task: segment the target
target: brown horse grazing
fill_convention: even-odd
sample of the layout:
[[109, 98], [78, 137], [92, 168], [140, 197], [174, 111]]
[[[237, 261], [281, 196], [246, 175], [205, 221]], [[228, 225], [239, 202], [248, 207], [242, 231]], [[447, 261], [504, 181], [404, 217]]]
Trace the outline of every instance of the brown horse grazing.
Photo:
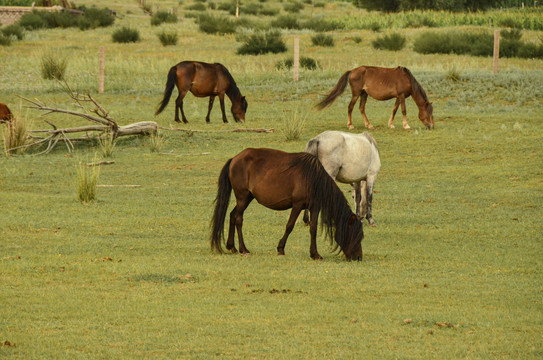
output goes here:
[[206, 122], [210, 123], [210, 114], [215, 97], [219, 96], [223, 122], [228, 122], [225, 112], [224, 97], [226, 93], [232, 103], [231, 111], [236, 122], [245, 121], [245, 115], [248, 105], [246, 99], [242, 95], [229, 71], [223, 65], [218, 63], [212, 64], [194, 61], [183, 61], [171, 68], [169, 72], [163, 99], [160, 103], [154, 115], [157, 115], [161, 113], [167, 105], [171, 96], [174, 86], [177, 86], [179, 94], [176, 100], [175, 111], [175, 121], [180, 123], [178, 111], [178, 107], [181, 111], [183, 123], [188, 122], [183, 110], [183, 99], [189, 91], [197, 97], [210, 97]]
[[0, 102], [0, 123], [9, 122], [13, 119], [13, 115], [10, 110], [5, 104]]
[[394, 128], [393, 120], [399, 105], [401, 104], [403, 119], [403, 125], [404, 129], [411, 129], [407, 123], [406, 114], [405, 99], [411, 96], [419, 109], [419, 118], [428, 129], [434, 128], [433, 108], [424, 90], [408, 69], [404, 67], [388, 68], [366, 66], [362, 66], [346, 72], [339, 80], [327, 97], [317, 104], [318, 109], [322, 109], [332, 104], [337, 97], [342, 94], [348, 82], [352, 91], [352, 98], [348, 107], [348, 124], [349, 129], [354, 129], [351, 117], [352, 111], [356, 102], [359, 97], [361, 98], [359, 108], [364, 119], [366, 128], [373, 129], [365, 113], [365, 106], [368, 95], [377, 100], [388, 100], [392, 98], [396, 98], [396, 102], [394, 106], [392, 114], [388, 122], [389, 128]]
[[220, 174], [218, 182], [218, 190], [212, 223], [211, 248], [222, 253], [224, 223], [232, 189], [236, 198], [236, 204], [230, 215], [230, 223], [226, 249], [233, 253], [237, 252], [234, 242], [234, 234], [237, 228], [240, 253], [245, 254], [249, 253], [244, 243], [242, 233], [243, 213], [254, 198], [261, 204], [273, 210], [284, 210], [292, 208], [285, 232], [277, 247], [278, 255], [283, 255], [287, 239], [301, 211], [307, 208], [310, 212], [310, 232], [311, 238], [310, 257], [317, 260], [323, 259], [317, 252], [316, 240], [319, 212], [328, 238], [336, 242], [335, 249], [339, 248], [349, 260], [362, 260], [362, 247], [363, 231], [362, 224], [351, 210], [343, 194], [334, 181], [327, 173], [316, 157], [307, 153], [288, 153], [277, 150], [248, 148], [226, 162]]

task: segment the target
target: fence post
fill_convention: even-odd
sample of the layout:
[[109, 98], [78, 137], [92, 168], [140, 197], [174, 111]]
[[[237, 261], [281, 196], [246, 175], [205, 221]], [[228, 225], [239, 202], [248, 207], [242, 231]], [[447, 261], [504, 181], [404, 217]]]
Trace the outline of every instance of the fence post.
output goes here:
[[293, 66], [293, 77], [296, 82], [299, 80], [299, 38], [297, 35], [294, 39], [294, 47]]
[[498, 69], [499, 51], [499, 46], [500, 30], [495, 30], [494, 35], [494, 42], [493, 61], [493, 70], [494, 74], [498, 73]]
[[99, 92], [101, 95], [104, 91], [104, 83], [105, 63], [105, 53], [104, 48], [102, 45], [100, 48], [100, 56], [99, 75]]

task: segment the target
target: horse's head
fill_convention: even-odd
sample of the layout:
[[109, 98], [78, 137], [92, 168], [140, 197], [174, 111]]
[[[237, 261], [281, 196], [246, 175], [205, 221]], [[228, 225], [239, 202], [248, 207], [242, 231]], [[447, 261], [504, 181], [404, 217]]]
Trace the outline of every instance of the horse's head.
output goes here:
[[243, 123], [245, 120], [245, 114], [247, 110], [248, 106], [247, 100], [246, 100], [245, 96], [240, 95], [238, 99], [237, 100], [232, 102], [232, 105], [231, 110], [234, 118], [236, 122], [242, 121]]
[[426, 127], [428, 129], [432, 129], [434, 128], [433, 107], [432, 103], [428, 102], [426, 102], [419, 110], [419, 118], [423, 123]]
[[344, 253], [348, 261], [353, 260], [362, 261], [363, 257], [362, 245], [362, 241], [364, 236], [362, 223], [355, 214], [352, 214], [348, 222], [348, 229], [347, 236], [349, 237], [346, 250], [344, 248]]

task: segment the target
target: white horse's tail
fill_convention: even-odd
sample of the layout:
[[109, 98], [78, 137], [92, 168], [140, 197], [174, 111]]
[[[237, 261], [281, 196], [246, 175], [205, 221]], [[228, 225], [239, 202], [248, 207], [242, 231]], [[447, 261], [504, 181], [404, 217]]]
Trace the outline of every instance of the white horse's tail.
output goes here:
[[379, 154], [379, 150], [376, 142], [374, 138], [369, 133], [365, 132], [362, 135], [366, 137], [370, 143], [374, 146], [377, 151], [378, 155]]
[[313, 155], [318, 157], [318, 150], [319, 140], [315, 138], [314, 138], [310, 140], [309, 141], [306, 146], [305, 152]]

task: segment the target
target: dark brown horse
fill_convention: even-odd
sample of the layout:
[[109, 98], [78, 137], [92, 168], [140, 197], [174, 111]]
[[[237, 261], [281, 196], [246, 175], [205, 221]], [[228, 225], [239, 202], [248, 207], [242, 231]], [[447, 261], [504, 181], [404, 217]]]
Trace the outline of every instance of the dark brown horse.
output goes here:
[[0, 102], [0, 123], [9, 122], [13, 119], [13, 115], [10, 110], [5, 104]]
[[348, 107], [348, 124], [349, 129], [354, 129], [351, 117], [352, 111], [356, 102], [359, 97], [361, 98], [359, 108], [364, 119], [366, 128], [373, 129], [365, 113], [365, 106], [368, 95], [377, 100], [388, 100], [392, 98], [396, 98], [396, 102], [394, 106], [392, 114], [388, 122], [389, 128], [394, 128], [393, 120], [399, 105], [401, 104], [403, 119], [403, 125], [404, 129], [411, 129], [407, 123], [406, 114], [405, 99], [411, 96], [419, 109], [419, 118], [428, 129], [434, 128], [433, 108], [424, 90], [408, 69], [404, 67], [388, 68], [366, 66], [362, 66], [346, 72], [339, 80], [327, 97], [317, 104], [318, 109], [322, 109], [332, 104], [337, 97], [342, 94], [349, 82], [352, 92], [352, 98]]
[[215, 208], [212, 223], [211, 247], [222, 253], [224, 223], [232, 189], [236, 198], [236, 204], [230, 215], [230, 223], [226, 249], [236, 254], [234, 234], [237, 228], [240, 253], [245, 254], [249, 253], [244, 243], [242, 233], [243, 213], [254, 198], [261, 204], [273, 210], [284, 210], [292, 208], [285, 232], [277, 247], [278, 254], [283, 255], [287, 239], [301, 211], [307, 208], [310, 212], [310, 233], [311, 237], [310, 256], [314, 259], [323, 259], [317, 252], [316, 240], [319, 212], [321, 216], [321, 228], [324, 224], [327, 237], [336, 241], [335, 249], [339, 248], [349, 260], [361, 260], [363, 256], [361, 242], [363, 238], [362, 224], [351, 210], [343, 194], [315, 156], [307, 153], [288, 153], [277, 150], [248, 148], [226, 162], [220, 174]]
[[244, 121], [247, 108], [247, 101], [238, 88], [233, 78], [224, 65], [218, 63], [212, 64], [194, 61], [183, 61], [171, 68], [168, 75], [164, 96], [157, 109], [155, 115], [161, 113], [167, 105], [171, 96], [174, 86], [177, 86], [179, 94], [176, 100], [175, 109], [175, 121], [180, 123], [178, 109], [181, 109], [182, 119], [184, 123], [188, 122], [183, 110], [183, 99], [189, 91], [196, 97], [210, 97], [206, 122], [210, 123], [210, 114], [215, 97], [219, 96], [223, 122], [228, 122], [225, 112], [224, 97], [226, 93], [232, 103], [231, 111], [236, 122]]

